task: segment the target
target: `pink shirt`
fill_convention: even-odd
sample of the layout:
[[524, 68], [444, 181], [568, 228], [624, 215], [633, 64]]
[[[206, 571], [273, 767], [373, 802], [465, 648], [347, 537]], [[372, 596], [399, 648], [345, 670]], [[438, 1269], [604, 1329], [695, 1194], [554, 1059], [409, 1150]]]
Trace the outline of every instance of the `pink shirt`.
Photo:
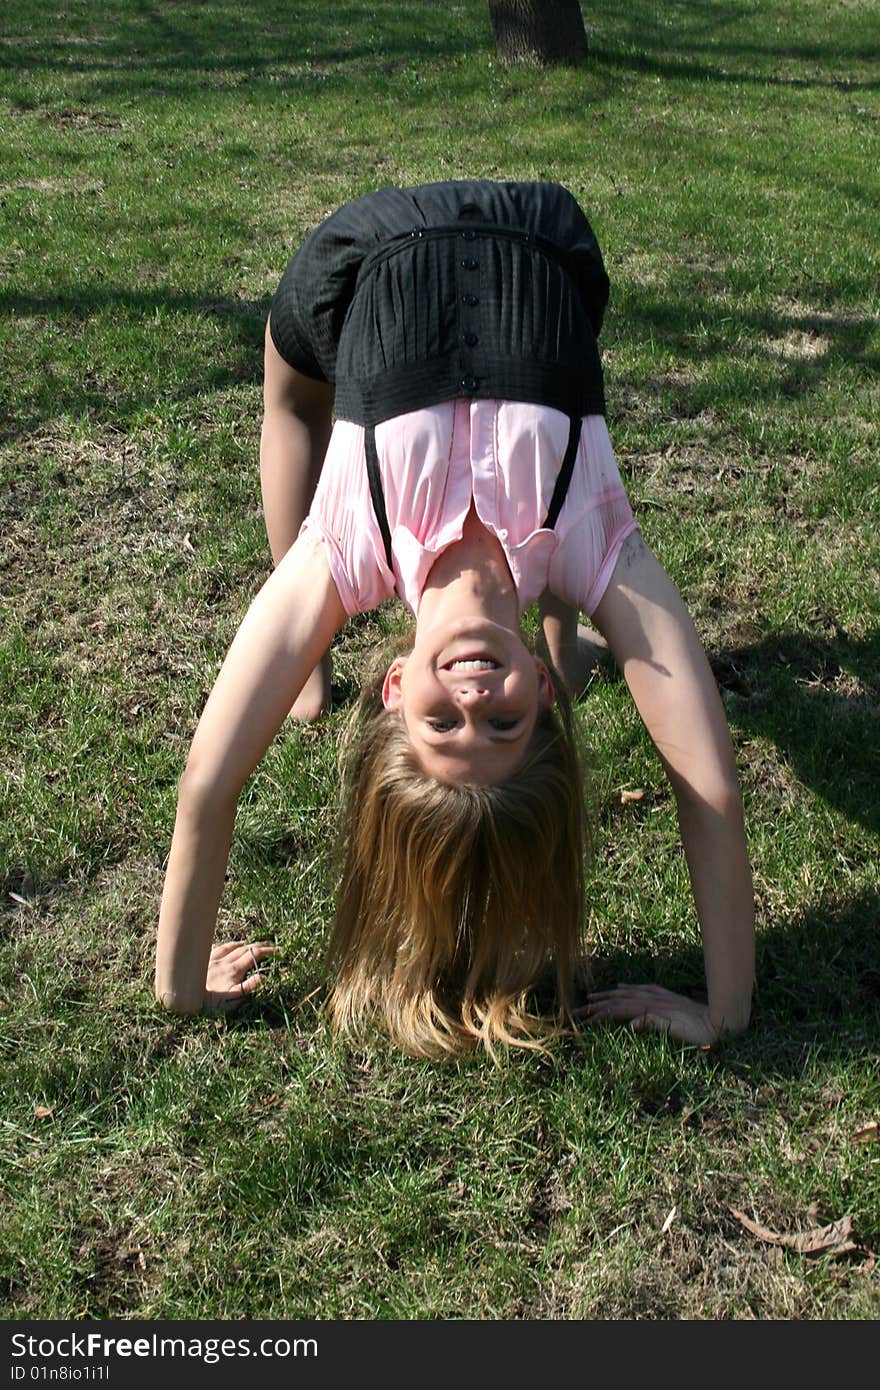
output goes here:
[[349, 615], [371, 609], [396, 592], [416, 614], [427, 575], [441, 551], [460, 539], [472, 498], [479, 518], [502, 544], [522, 610], [547, 588], [585, 614], [591, 614], [603, 595], [624, 539], [638, 529], [624, 491], [603, 416], [585, 416], [572, 481], [554, 530], [542, 529], [569, 434], [569, 418], [552, 408], [518, 402], [458, 399], [403, 415], [376, 426], [376, 444], [392, 541], [393, 572], [387, 567], [384, 546], [370, 499], [362, 426], [349, 421], [336, 422], [312, 505], [302, 530], [320, 533], [341, 602]]

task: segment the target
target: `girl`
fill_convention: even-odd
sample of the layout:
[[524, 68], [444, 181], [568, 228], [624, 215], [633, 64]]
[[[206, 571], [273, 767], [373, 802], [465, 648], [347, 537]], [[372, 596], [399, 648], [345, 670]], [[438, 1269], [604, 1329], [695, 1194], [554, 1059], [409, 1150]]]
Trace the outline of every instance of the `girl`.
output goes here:
[[[577, 611], [587, 612], [612, 651], [671, 780], [703, 940], [708, 1001], [704, 1004], [653, 986], [627, 986], [591, 996], [582, 1016], [666, 1030], [683, 1041], [705, 1044], [748, 1025], [754, 965], [753, 896], [731, 740], [711, 672], [679, 595], [637, 531], [608, 440], [597, 344], [609, 288], [599, 248], [576, 200], [558, 185], [477, 181], [380, 190], [343, 207], [312, 233], [285, 271], [267, 323], [261, 474], [267, 527], [276, 566], [241, 625], [199, 723], [182, 782], [159, 924], [156, 987], [158, 1000], [179, 1013], [231, 1008], [258, 986], [268, 943], [211, 945], [239, 792], [289, 712], [316, 718], [330, 699], [326, 650], [347, 618], [397, 593], [416, 615], [414, 641], [363, 690], [344, 765], [343, 868], [332, 943], [331, 1019], [343, 1031], [377, 1017], [404, 1048], [423, 1056], [501, 1042], [538, 1046], [560, 1024], [570, 1023], [573, 974], [582, 951], [584, 819], [577, 749], [564, 687], [581, 688], [589, 662]], [[555, 968], [559, 1015], [555, 1025], [535, 1013], [529, 997], [545, 965]], [[554, 672], [522, 642], [519, 615], [536, 599]]]

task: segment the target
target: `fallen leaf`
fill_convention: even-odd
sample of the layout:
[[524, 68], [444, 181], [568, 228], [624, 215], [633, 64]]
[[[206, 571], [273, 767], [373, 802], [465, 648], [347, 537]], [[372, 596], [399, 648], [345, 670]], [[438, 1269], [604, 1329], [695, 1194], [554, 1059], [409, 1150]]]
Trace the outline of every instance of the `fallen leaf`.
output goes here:
[[671, 1227], [677, 1213], [677, 1205], [674, 1205], [668, 1214], [661, 1228], [661, 1236], [667, 1233]]
[[53, 1109], [44, 1105], [34, 1105], [34, 1117], [38, 1119], [47, 1119], [53, 1117]]
[[853, 1135], [853, 1141], [857, 1143], [865, 1143], [880, 1138], [880, 1124], [876, 1121], [871, 1121], [856, 1130]]
[[852, 1218], [848, 1213], [837, 1221], [811, 1231], [799, 1233], [783, 1234], [774, 1232], [762, 1224], [749, 1218], [731, 1206], [731, 1213], [750, 1233], [766, 1243], [791, 1249], [804, 1254], [814, 1254], [828, 1251], [837, 1255], [859, 1250], [860, 1246], [850, 1238], [852, 1231]]
[[620, 793], [621, 804], [625, 804], [631, 802], [639, 801], [643, 798], [645, 794], [643, 789], [622, 789]]

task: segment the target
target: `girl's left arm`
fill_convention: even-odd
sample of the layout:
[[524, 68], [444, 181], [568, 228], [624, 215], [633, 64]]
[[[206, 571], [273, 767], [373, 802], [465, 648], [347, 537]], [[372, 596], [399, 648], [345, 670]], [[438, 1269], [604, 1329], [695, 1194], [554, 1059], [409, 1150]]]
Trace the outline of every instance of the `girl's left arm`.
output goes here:
[[258, 963], [273, 949], [266, 943], [227, 943], [211, 949], [239, 795], [244, 784], [276, 735], [307, 677], [346, 618], [320, 539], [307, 532], [295, 542], [258, 594], [240, 626], [199, 721], [179, 789], [177, 813], [160, 913], [155, 977], [157, 999], [172, 1011], [185, 1014], [228, 1009], [259, 984]]
[[624, 986], [592, 996], [587, 1013], [592, 1019], [626, 1021], [636, 1028], [658, 1028], [683, 1041], [709, 1044], [725, 1033], [741, 1032], [749, 1023], [754, 975], [754, 895], [743, 821], [742, 801], [729, 730], [717, 687], [692, 621], [675, 586], [638, 533], [625, 542], [607, 590], [592, 617], [616, 659], [672, 784], [703, 944], [708, 1000], [706, 1005], [653, 985]]

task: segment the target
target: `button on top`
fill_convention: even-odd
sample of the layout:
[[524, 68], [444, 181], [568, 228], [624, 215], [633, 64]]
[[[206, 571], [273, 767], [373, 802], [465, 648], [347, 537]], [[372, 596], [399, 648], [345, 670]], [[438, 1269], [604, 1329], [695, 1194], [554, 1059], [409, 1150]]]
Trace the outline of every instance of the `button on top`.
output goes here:
[[479, 341], [478, 335], [472, 332], [468, 332], [463, 335], [463, 341], [469, 346], [475, 346]]
[[460, 263], [462, 268], [471, 271], [478, 269], [479, 263], [477, 259], [473, 257], [462, 258]]
[[460, 387], [465, 394], [469, 394], [473, 392], [477, 389], [478, 385], [477, 379], [471, 376], [463, 378], [460, 383]]
[[477, 295], [470, 293], [462, 294], [462, 302], [469, 307], [476, 307], [479, 303], [479, 298]]
[[467, 241], [472, 241], [476, 239], [476, 232], [472, 229], [466, 229], [461, 234], [463, 239]]

